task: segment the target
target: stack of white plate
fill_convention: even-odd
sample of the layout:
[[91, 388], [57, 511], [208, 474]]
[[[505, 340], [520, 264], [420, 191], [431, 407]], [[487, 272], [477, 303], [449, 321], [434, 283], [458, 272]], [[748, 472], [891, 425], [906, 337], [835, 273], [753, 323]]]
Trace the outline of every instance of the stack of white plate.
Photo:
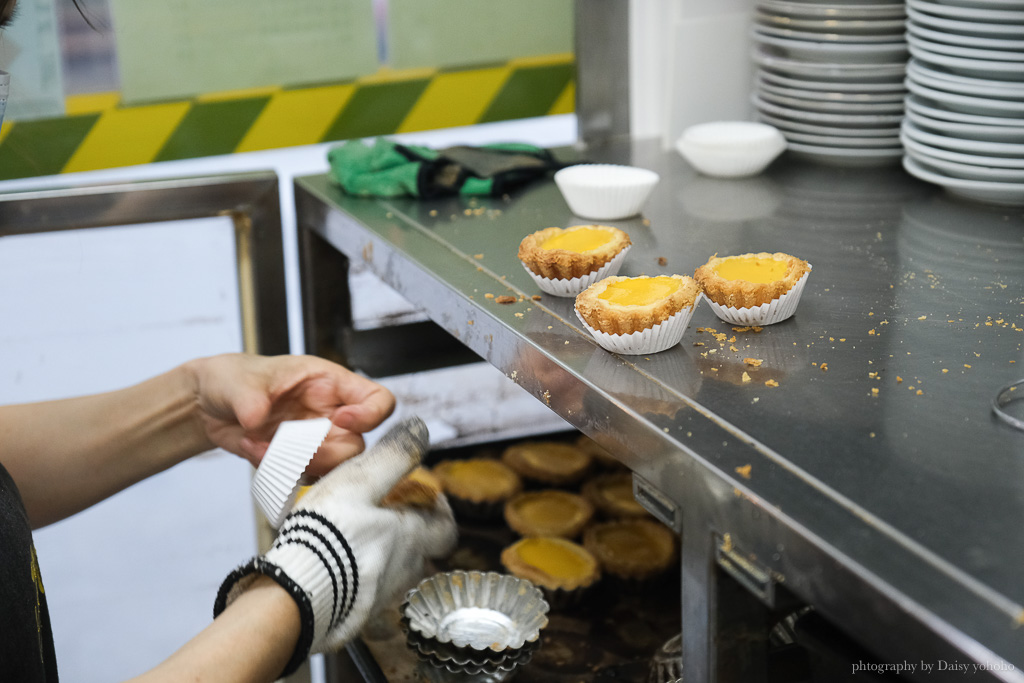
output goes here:
[[984, 202], [1007, 205], [1024, 205], [1024, 0], [907, 0], [907, 38], [911, 57], [907, 70], [906, 116], [900, 133], [905, 149], [903, 165], [910, 174], [943, 187], [952, 194]]
[[899, 138], [906, 89], [904, 83], [908, 51], [905, 30], [906, 4], [889, 0], [860, 0], [821, 2], [798, 0], [757, 0], [752, 32], [754, 60], [758, 70], [753, 102], [760, 120], [780, 128], [788, 142], [787, 153], [830, 164], [846, 166], [896, 163], [904, 155]]

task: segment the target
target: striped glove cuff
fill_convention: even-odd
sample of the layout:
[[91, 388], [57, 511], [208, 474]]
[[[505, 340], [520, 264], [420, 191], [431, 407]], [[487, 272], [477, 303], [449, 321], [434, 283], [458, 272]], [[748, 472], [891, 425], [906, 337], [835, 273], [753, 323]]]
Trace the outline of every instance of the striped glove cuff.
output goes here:
[[301, 509], [294, 511], [285, 519], [271, 548], [264, 556], [254, 558], [230, 573], [219, 589], [214, 608], [214, 616], [219, 615], [260, 574], [269, 576], [291, 594], [299, 607], [302, 627], [296, 650], [281, 675], [286, 676], [295, 671], [312, 651], [320, 650], [328, 634], [342, 624], [352, 611], [359, 591], [359, 574], [356, 559], [350, 544], [333, 523], [313, 510]]

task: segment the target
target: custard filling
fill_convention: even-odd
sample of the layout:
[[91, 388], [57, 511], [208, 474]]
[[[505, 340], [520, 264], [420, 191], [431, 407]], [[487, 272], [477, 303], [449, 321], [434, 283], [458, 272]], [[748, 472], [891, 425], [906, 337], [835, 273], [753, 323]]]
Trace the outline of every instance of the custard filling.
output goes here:
[[470, 462], [466, 463], [452, 462], [447, 474], [452, 478], [473, 486], [475, 491], [487, 495], [499, 495], [507, 489], [508, 481], [508, 476], [505, 470], [499, 466], [492, 466], [488, 463], [480, 462]]
[[678, 279], [662, 276], [646, 278], [633, 278], [610, 283], [602, 293], [598, 295], [600, 299], [606, 300], [613, 304], [622, 306], [635, 305], [647, 305], [664, 299], [678, 290], [681, 284]]
[[590, 564], [585, 557], [562, 546], [551, 543], [539, 538], [525, 539], [519, 544], [518, 552], [523, 561], [555, 577], [569, 579], [588, 574], [591, 570]]
[[637, 536], [634, 530], [618, 529], [607, 531], [601, 535], [600, 542], [611, 555], [617, 557], [631, 557], [648, 562], [652, 562], [661, 555], [657, 546], [647, 542], [645, 538]]
[[550, 520], [559, 520], [571, 518], [575, 514], [577, 507], [563, 500], [548, 498], [534, 500], [524, 504], [521, 509], [521, 514], [539, 522]]
[[579, 253], [590, 251], [605, 245], [613, 239], [613, 235], [609, 231], [590, 228], [582, 228], [574, 230], [566, 231], [547, 239], [540, 245], [542, 249], [549, 250], [559, 249]]
[[585, 463], [585, 457], [570, 448], [559, 448], [555, 446], [551, 446], [545, 449], [527, 450], [523, 455], [523, 460], [535, 468], [541, 468], [551, 471], [566, 473], [575, 471], [578, 467]]
[[767, 284], [783, 279], [787, 271], [788, 265], [785, 261], [773, 259], [757, 258], [735, 258], [725, 260], [714, 268], [717, 274], [727, 280], [740, 280], [755, 283]]

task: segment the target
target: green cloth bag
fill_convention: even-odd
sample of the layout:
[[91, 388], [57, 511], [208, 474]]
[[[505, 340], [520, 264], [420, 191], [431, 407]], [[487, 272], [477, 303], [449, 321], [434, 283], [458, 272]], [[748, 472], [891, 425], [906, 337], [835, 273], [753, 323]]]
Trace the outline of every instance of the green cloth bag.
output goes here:
[[530, 181], [547, 176], [551, 172], [563, 167], [548, 150], [523, 143], [509, 143], [478, 146], [455, 146], [439, 150], [413, 145], [404, 145], [380, 137], [371, 146], [355, 139], [328, 150], [330, 176], [349, 194], [366, 197], [395, 197], [406, 196], [425, 199], [455, 195], [485, 195], [500, 196]]

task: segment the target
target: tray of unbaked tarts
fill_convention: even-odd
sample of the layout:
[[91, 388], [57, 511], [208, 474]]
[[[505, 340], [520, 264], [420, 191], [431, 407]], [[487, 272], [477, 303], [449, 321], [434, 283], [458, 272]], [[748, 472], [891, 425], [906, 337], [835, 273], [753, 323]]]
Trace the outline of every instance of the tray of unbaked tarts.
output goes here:
[[400, 607], [402, 628], [406, 636], [406, 643], [420, 661], [436, 670], [456, 675], [509, 677], [519, 667], [529, 662], [540, 643], [542, 629], [548, 624], [549, 606], [540, 590], [529, 581], [501, 573], [457, 570], [435, 574], [425, 579], [407, 593]]

